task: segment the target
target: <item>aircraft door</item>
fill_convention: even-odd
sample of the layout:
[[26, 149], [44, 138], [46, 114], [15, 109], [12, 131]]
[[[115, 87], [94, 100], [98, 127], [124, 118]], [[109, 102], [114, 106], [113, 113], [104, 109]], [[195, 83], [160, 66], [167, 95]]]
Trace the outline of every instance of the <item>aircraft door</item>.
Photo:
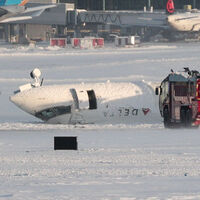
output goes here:
[[74, 108], [78, 110], [83, 109], [87, 109], [92, 110], [97, 109], [97, 101], [96, 96], [94, 90], [88, 90], [82, 91], [84, 90], [78, 91], [75, 89], [70, 89], [71, 94], [74, 102]]
[[94, 90], [88, 90], [87, 93], [88, 93], [89, 105], [89, 110], [92, 110], [97, 109], [97, 101], [96, 96]]
[[72, 95], [72, 97], [74, 101], [74, 107], [75, 109], [79, 109], [79, 102], [76, 90], [74, 89], [70, 89], [70, 91]]
[[72, 95], [74, 103], [74, 108], [77, 110], [82, 110], [89, 109], [90, 105], [89, 107], [89, 98], [87, 90], [82, 90], [70, 89], [70, 91]]

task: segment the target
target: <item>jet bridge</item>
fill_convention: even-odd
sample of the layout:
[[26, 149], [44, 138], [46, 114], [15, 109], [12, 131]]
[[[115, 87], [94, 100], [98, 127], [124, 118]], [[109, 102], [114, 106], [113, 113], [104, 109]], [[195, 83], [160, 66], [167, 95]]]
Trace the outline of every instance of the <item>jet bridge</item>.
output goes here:
[[68, 11], [67, 16], [67, 23], [73, 25], [79, 25], [85, 23], [106, 24], [122, 26], [135, 26], [152, 27], [156, 27], [167, 28], [168, 27], [166, 19], [167, 17], [166, 13], [163, 11], [164, 12], [159, 11], [155, 12], [131, 11], [96, 11], [76, 10], [71, 10], [73, 11]]

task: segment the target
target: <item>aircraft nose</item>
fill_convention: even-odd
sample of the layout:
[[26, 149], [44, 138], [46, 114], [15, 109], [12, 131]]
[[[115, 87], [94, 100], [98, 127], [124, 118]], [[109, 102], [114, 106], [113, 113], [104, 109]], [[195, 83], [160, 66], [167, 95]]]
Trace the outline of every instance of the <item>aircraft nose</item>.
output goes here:
[[21, 97], [18, 95], [12, 95], [14, 96], [10, 96], [10, 98], [9, 98], [11, 102], [13, 102], [15, 105], [20, 106], [22, 102], [22, 97]]
[[167, 21], [169, 25], [173, 28], [177, 29], [177, 20], [175, 16], [171, 15], [167, 17]]
[[168, 22], [170, 23], [174, 21], [174, 17], [172, 16], [168, 16], [167, 19]]
[[32, 113], [32, 111], [30, 107], [31, 105], [29, 102], [29, 98], [28, 100], [27, 95], [24, 95], [19, 93], [17, 94], [16, 94], [12, 96], [9, 97], [10, 101], [23, 110], [29, 113]]

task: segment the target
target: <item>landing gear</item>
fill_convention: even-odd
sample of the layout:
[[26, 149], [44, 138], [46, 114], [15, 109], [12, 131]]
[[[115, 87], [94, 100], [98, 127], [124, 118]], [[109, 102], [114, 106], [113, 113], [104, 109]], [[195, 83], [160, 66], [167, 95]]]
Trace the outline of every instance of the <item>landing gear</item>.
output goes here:
[[167, 128], [171, 128], [170, 115], [168, 108], [164, 108], [163, 113], [164, 123], [164, 127]]

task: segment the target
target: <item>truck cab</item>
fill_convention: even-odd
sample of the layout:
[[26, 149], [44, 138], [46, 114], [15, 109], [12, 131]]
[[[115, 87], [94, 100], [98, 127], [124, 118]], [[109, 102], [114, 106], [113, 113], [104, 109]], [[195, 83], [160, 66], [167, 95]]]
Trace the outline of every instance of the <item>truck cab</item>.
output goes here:
[[166, 128], [179, 127], [186, 127], [199, 126], [200, 122], [200, 97], [200, 92], [198, 94], [197, 90], [200, 91], [200, 80], [198, 78], [198, 73], [191, 73], [187, 76], [180, 74], [172, 72], [162, 81], [160, 87], [156, 88], [156, 94], [159, 95], [159, 107], [160, 113], [164, 120], [164, 125]]

